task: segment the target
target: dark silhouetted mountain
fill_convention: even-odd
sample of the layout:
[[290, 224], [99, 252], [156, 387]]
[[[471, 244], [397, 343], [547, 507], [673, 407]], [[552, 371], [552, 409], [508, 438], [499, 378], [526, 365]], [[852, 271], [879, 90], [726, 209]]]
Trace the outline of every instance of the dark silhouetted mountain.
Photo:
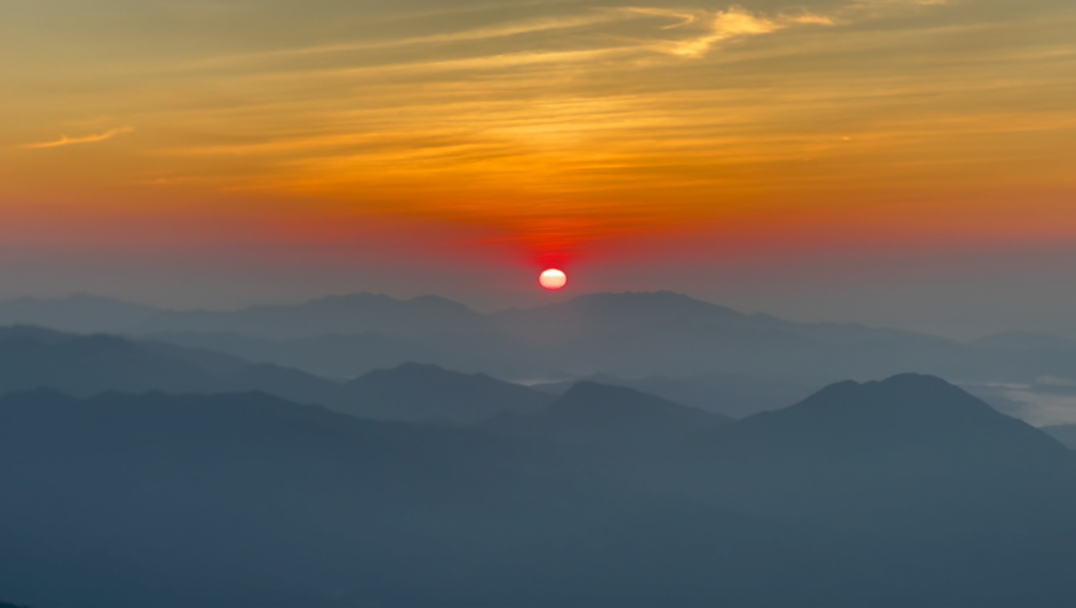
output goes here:
[[24, 298], [0, 303], [0, 325], [34, 325], [64, 331], [81, 333], [118, 332], [128, 331], [162, 311], [158, 309], [107, 298], [85, 295], [77, 295], [60, 299]]
[[257, 394], [219, 396], [103, 395], [82, 402], [50, 391], [0, 397], [0, 546], [0, 588], [36, 605], [126, 606], [286, 606], [429, 603], [426, 595], [454, 587], [453, 579], [487, 569], [490, 588], [499, 586], [496, 553], [517, 546], [537, 547], [578, 528], [575, 499], [590, 492], [576, 486], [544, 455], [480, 433], [362, 420]]
[[408, 363], [390, 370], [375, 370], [345, 385], [341, 398], [333, 402], [334, 408], [363, 418], [417, 422], [428, 422], [466, 426], [475, 424], [503, 413], [529, 413], [537, 411], [553, 399], [548, 395], [522, 386], [497, 380], [483, 374], [462, 374], [431, 365]]
[[[1032, 440], [1054, 448], [1055, 444], [1027, 425], [998, 413], [980, 400], [939, 378], [913, 374], [904, 374], [879, 382], [858, 383], [849, 381], [831, 385], [795, 405], [779, 411], [762, 413], [742, 421], [736, 428], [740, 436], [775, 437], [779, 443], [787, 443], [779, 437], [796, 438], [799, 446], [841, 451], [885, 448], [920, 442], [953, 432], [974, 428], [984, 428], [999, 432], [1017, 429]], [[852, 445], [843, 445], [844, 440], [853, 441]]]
[[610, 444], [632, 444], [639, 445], [666, 441], [729, 422], [730, 418], [673, 402], [628, 388], [585, 381], [577, 383], [562, 396], [542, 410], [523, 414], [504, 414], [484, 424], [482, 428], [495, 432], [575, 445]]
[[261, 338], [282, 339], [322, 336], [328, 334], [377, 332], [404, 336], [443, 333], [457, 333], [480, 330], [487, 326], [484, 317], [461, 304], [436, 296], [424, 296], [407, 300], [399, 300], [383, 295], [362, 293], [350, 295], [333, 296], [297, 305], [257, 306], [237, 311], [221, 312], [203, 311], [165, 312], [146, 320], [139, 328], [140, 333], [166, 332], [235, 333]]
[[1032, 427], [998, 414], [976, 399], [937, 378], [906, 375], [879, 382], [832, 385], [790, 408], [724, 424], [687, 428], [712, 417], [620, 388], [583, 384], [567, 399], [571, 423], [605, 432], [604, 420], [675, 420], [676, 441], [628, 424], [632, 438], [618, 459], [594, 458], [560, 444], [473, 430], [364, 420], [257, 394], [186, 396], [105, 394], [85, 401], [42, 391], [0, 397], [0, 587], [10, 599], [42, 606], [512, 606], [859, 607], [863, 606], [1052, 607], [1076, 605], [1070, 565], [1076, 562], [1076, 471], [1073, 454]]
[[[980, 400], [938, 378], [909, 374], [863, 384], [848, 382], [832, 385], [794, 406], [782, 410], [762, 413], [713, 430], [687, 447], [689, 460], [708, 463], [708, 475], [718, 486], [748, 480], [766, 480], [764, 485], [743, 484], [737, 500], [746, 500], [760, 510], [822, 516], [852, 517], [856, 512], [907, 511], [939, 513], [974, 508], [981, 512], [1005, 503], [1032, 500], [1037, 492], [1056, 488], [1058, 481], [1071, 475], [1072, 457], [1056, 440], [1021, 421], [1002, 415]], [[840, 487], [857, 487], [857, 492], [844, 494], [833, 490]]]
[[19, 606], [5, 602], [0, 601], [0, 608], [25, 608], [27, 607]]

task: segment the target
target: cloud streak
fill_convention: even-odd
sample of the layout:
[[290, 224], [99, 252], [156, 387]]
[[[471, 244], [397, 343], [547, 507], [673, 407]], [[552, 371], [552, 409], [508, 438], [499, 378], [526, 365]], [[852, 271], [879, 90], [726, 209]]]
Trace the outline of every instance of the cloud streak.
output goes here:
[[133, 131], [133, 128], [118, 128], [102, 133], [81, 137], [71, 138], [63, 134], [59, 140], [46, 142], [27, 144], [20, 147], [25, 149], [44, 149], [99, 142], [111, 139], [119, 135]]
[[721, 42], [772, 33], [797, 25], [835, 25], [834, 20], [828, 17], [807, 12], [792, 16], [784, 15], [772, 18], [757, 14], [738, 6], [733, 6], [726, 10], [713, 12], [703, 11], [688, 13], [658, 9], [628, 9], [641, 14], [673, 18], [680, 22], [662, 29], [690, 28], [705, 24], [705, 33], [688, 39], [673, 41], [663, 41], [653, 46], [656, 50], [683, 57], [695, 58], [704, 56]]
[[[928, 0], [837, 0], [802, 4], [752, 0], [718, 2], [570, 0], [561, 2], [466, 2], [487, 7], [452, 19], [412, 14], [370, 15], [369, 3], [340, 3], [330, 11], [282, 0], [250, 11], [267, 19], [248, 22], [245, 10], [188, 22], [185, 37], [146, 47], [144, 34], [129, 40], [120, 57], [86, 54], [72, 43], [66, 64], [36, 54], [26, 68], [9, 56], [0, 60], [21, 82], [51, 85], [11, 87], [17, 94], [0, 98], [8, 114], [29, 117], [1, 146], [44, 149], [105, 141], [129, 130], [104, 127], [136, 124], [144, 136], [123, 141], [122, 158], [103, 158], [88, 167], [83, 154], [63, 161], [48, 153], [13, 153], [1, 194], [66, 188], [83, 200], [92, 189], [104, 201], [129, 196], [131, 209], [141, 204], [140, 187], [174, 198], [177, 209], [209, 214], [218, 200], [236, 200], [237, 214], [277, 208], [323, 217], [382, 215], [443, 218], [545, 239], [571, 219], [580, 239], [595, 234], [752, 213], [767, 206], [807, 213], [817, 201], [858, 201], [888, 197], [928, 201], [930, 191], [973, 199], [972, 190], [1035, 187], [1040, 190], [1069, 188], [1070, 172], [1074, 49], [1071, 33], [1076, 13], [1032, 11], [1014, 5], [981, 11], [979, 2]], [[53, 141], [43, 141], [57, 124], [82, 124], [81, 130]], [[146, 26], [166, 38], [177, 31], [163, 20]], [[818, 222], [846, 221], [827, 210]], [[68, 39], [50, 32], [56, 46]]]

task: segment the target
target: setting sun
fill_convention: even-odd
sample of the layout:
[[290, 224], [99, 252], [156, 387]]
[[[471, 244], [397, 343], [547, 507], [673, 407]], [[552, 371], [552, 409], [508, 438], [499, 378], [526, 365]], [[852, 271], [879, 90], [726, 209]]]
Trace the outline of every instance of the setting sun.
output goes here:
[[549, 269], [542, 272], [539, 278], [540, 285], [546, 289], [551, 290], [559, 290], [565, 287], [567, 283], [567, 275], [562, 271], [558, 269]]

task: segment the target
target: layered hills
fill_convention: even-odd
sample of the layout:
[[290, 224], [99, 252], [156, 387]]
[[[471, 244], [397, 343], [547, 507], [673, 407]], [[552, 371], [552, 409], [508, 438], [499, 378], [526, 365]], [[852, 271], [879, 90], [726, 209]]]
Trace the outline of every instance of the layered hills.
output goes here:
[[[468, 428], [364, 419], [263, 394], [187, 395], [105, 393], [83, 399], [40, 390], [0, 396], [0, 594], [18, 602], [42, 606], [304, 605], [727, 606], [1061, 606], [1076, 603], [1067, 565], [1076, 562], [1076, 466], [1072, 453], [1044, 433], [995, 411], [969, 394], [935, 377], [907, 374], [879, 382], [834, 384], [789, 407], [735, 421], [624, 388], [583, 382], [550, 402], [534, 402]], [[431, 389], [416, 400], [450, 389], [460, 379], [417, 366], [395, 372]], [[386, 396], [400, 386], [374, 376]], [[491, 387], [488, 400], [519, 397]]]
[[323, 376], [353, 378], [373, 369], [393, 367], [406, 362], [419, 362], [506, 378], [534, 380], [583, 377], [602, 372], [626, 378], [720, 375], [775, 380], [817, 388], [825, 383], [847, 378], [866, 379], [910, 371], [930, 373], [961, 381], [1024, 381], [1044, 375], [1066, 377], [1076, 376], [1076, 351], [1054, 340], [1005, 335], [969, 345], [924, 334], [854, 325], [795, 323], [760, 314], [747, 314], [671, 292], [648, 293], [594, 294], [535, 308], [480, 314], [454, 302], [433, 296], [404, 300], [371, 294], [335, 296], [296, 305], [260, 306], [234, 311], [149, 311], [143, 307], [123, 314], [125, 303], [83, 297], [57, 301], [18, 301], [0, 305], [0, 322], [54, 326], [62, 320], [83, 332], [106, 331], [229, 353], [251, 361], [293, 367]]
[[364, 418], [463, 425], [473, 424], [505, 412], [531, 412], [553, 400], [549, 394], [495, 379], [483, 374], [464, 374], [429, 365], [407, 363], [388, 370], [375, 370], [348, 382], [333, 381], [298, 370], [267, 364], [252, 364], [237, 358], [201, 349], [186, 348], [153, 341], [139, 341], [108, 335], [83, 336], [30, 327], [0, 328], [0, 394], [48, 387], [80, 398], [107, 392], [215, 393], [257, 391], [302, 403], [316, 404]]

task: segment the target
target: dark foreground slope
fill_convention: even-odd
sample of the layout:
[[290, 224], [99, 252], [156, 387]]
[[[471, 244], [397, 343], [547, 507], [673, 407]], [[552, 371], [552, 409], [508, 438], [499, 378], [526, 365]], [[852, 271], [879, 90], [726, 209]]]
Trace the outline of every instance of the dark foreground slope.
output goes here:
[[365, 421], [257, 394], [199, 397], [105, 395], [82, 401], [46, 391], [4, 397], [0, 403], [0, 590], [33, 605], [153, 606], [274, 605], [289, 606], [385, 603], [404, 605], [460, 596], [466, 590], [495, 589], [509, 578], [498, 554], [515, 553], [526, 563], [523, 547], [535, 548], [584, 527], [580, 522], [592, 517], [580, 510], [598, 504], [546, 455], [490, 436], [431, 427]]
[[[551, 606], [1067, 606], [1076, 604], [1070, 573], [1076, 565], [1076, 480], [1071, 453], [1039, 431], [992, 411], [979, 401], [934, 377], [902, 376], [878, 383], [835, 385], [786, 410], [714, 426], [667, 404], [601, 389], [574, 402], [583, 414], [600, 407], [610, 416], [675, 426], [676, 439], [631, 431], [632, 442], [606, 441], [589, 416], [559, 416], [557, 432], [579, 425], [568, 443], [481, 431], [361, 420], [254, 394], [208, 397], [106, 395], [82, 401], [43, 391], [0, 398], [0, 596], [36, 606]], [[588, 436], [595, 437], [593, 452], [577, 449]]]

